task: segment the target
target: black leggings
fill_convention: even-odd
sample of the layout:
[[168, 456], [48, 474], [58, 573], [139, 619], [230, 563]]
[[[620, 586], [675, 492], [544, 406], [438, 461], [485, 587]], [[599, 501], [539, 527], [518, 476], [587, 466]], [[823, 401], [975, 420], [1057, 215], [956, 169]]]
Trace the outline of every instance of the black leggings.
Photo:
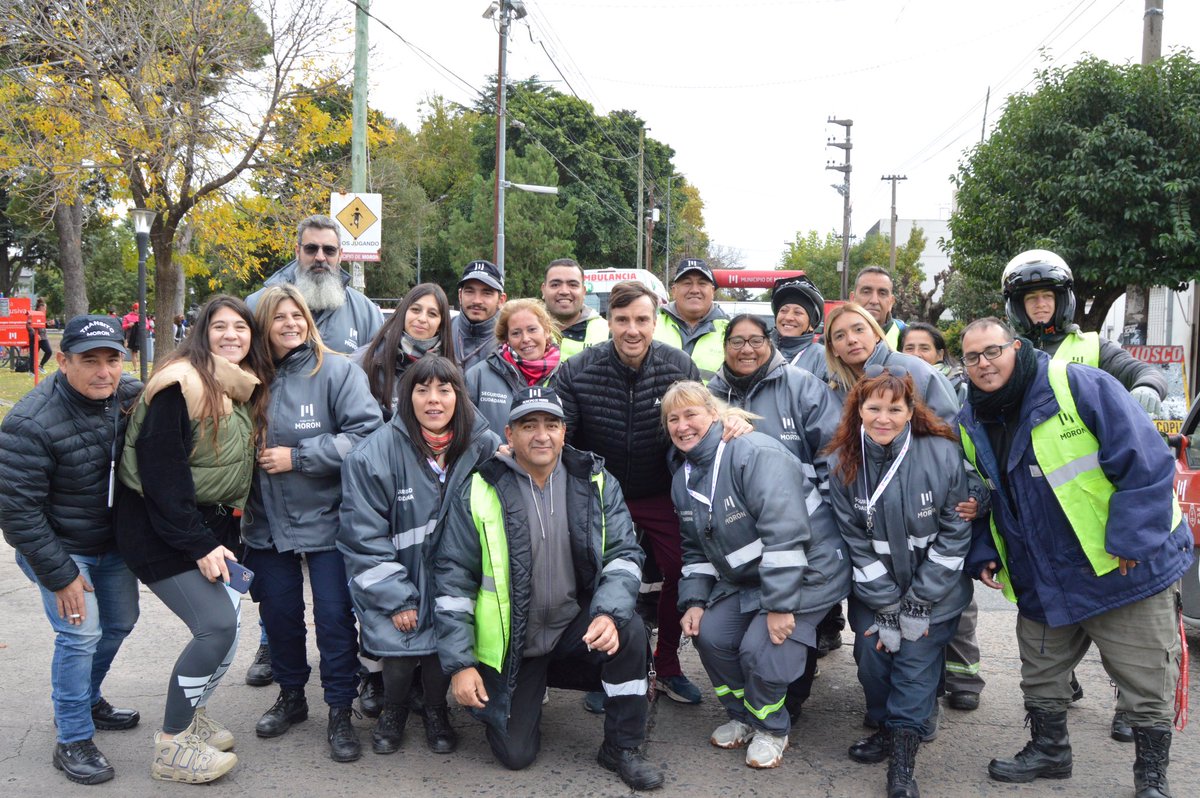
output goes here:
[[240, 625], [240, 595], [220, 582], [211, 583], [196, 569], [149, 584], [149, 588], [175, 614], [186, 623], [193, 636], [177, 660], [169, 682], [162, 732], [177, 735], [191, 724], [195, 709], [205, 705], [229, 667], [236, 651]]
[[445, 706], [447, 693], [450, 683], [450, 678], [444, 674], [437, 653], [423, 656], [403, 657], [382, 657], [385, 704], [393, 705], [403, 705], [407, 703], [415, 671], [420, 667], [420, 676], [424, 693], [424, 703], [427, 708], [437, 708]]

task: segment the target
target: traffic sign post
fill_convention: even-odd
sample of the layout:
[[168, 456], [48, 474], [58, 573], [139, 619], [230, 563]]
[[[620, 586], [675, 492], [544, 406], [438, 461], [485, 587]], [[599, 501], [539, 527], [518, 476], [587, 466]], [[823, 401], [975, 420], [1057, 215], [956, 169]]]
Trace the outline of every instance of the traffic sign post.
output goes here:
[[382, 217], [382, 194], [341, 193], [330, 194], [330, 216], [338, 223], [343, 260], [352, 262], [359, 261], [379, 261], [381, 257]]

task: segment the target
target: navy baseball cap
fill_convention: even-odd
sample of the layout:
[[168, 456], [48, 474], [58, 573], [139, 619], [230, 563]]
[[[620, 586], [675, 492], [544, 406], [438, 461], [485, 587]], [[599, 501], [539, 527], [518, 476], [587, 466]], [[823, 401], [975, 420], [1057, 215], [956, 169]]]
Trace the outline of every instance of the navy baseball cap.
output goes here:
[[509, 416], [509, 423], [514, 422], [524, 416], [537, 412], [543, 412], [560, 419], [565, 417], [562, 402], [554, 388], [547, 386], [533, 386], [522, 389], [514, 397]]
[[687, 274], [693, 272], [698, 273], [716, 286], [716, 281], [713, 272], [704, 260], [699, 258], [685, 258], [679, 262], [672, 283], [676, 282]]
[[469, 280], [477, 280], [503, 293], [503, 274], [499, 267], [487, 260], [477, 260], [470, 263], [465, 267], [462, 277], [458, 283], [460, 287]]
[[60, 345], [61, 352], [75, 354], [101, 348], [109, 348], [124, 354], [128, 354], [124, 344], [124, 334], [118, 321], [108, 316], [94, 315], [81, 315], [73, 318], [66, 323]]

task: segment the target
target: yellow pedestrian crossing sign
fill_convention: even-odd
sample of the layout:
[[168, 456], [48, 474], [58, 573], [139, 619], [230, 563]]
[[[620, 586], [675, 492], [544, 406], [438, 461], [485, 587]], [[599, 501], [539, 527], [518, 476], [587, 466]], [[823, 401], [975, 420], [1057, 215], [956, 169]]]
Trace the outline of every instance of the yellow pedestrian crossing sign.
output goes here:
[[330, 214], [338, 224], [344, 259], [350, 261], [380, 261], [382, 202], [382, 194], [359, 194], [338, 192], [330, 195]]

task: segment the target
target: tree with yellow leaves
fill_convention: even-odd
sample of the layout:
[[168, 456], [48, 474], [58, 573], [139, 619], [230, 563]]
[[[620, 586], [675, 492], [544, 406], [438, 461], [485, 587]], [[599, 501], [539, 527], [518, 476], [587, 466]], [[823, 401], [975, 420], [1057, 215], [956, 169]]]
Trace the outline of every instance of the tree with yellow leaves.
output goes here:
[[[83, 0], [71, 3], [10, 3], [0, 19], [0, 40], [5, 42], [12, 88], [0, 95], [0, 113], [32, 135], [9, 139], [4, 152], [9, 159], [24, 152], [24, 161], [68, 185], [94, 168], [119, 178], [119, 190], [135, 204], [158, 212], [151, 233], [156, 274], [155, 311], [163, 319], [182, 311], [184, 273], [175, 255], [181, 240], [190, 234], [185, 223], [192, 211], [238, 180], [259, 158], [284, 145], [270, 136], [277, 111], [297, 90], [301, 78], [310, 88], [331, 82], [311, 72], [324, 54], [335, 24], [318, 0], [114, 0]], [[170, 352], [174, 342], [161, 340], [159, 354]]]

